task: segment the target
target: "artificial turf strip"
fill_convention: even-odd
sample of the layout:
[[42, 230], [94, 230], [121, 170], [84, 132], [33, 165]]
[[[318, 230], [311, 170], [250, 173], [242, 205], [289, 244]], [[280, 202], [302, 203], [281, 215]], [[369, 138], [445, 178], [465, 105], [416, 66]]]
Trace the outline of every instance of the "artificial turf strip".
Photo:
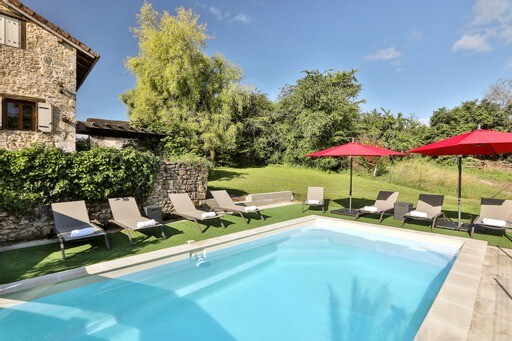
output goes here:
[[[148, 234], [133, 233], [135, 245], [130, 245], [127, 236], [124, 232], [108, 233], [111, 249], [107, 251], [101, 238], [91, 241], [91, 244], [77, 244], [67, 243], [66, 253], [67, 259], [63, 262], [58, 243], [44, 245], [21, 249], [0, 252], [0, 261], [2, 271], [0, 273], [0, 283], [7, 283], [101, 262], [123, 257], [139, 254], [182, 244], [191, 239], [202, 240], [226, 234], [237, 232], [313, 214], [323, 214], [318, 210], [309, 210], [305, 213], [301, 213], [302, 205], [296, 204], [264, 210], [266, 221], [253, 218], [248, 225], [238, 216], [227, 215], [222, 218], [226, 226], [226, 230], [218, 225], [213, 225], [201, 234], [192, 222], [188, 221], [169, 223], [164, 230], [168, 237], [165, 241], [159, 238], [159, 232], [156, 228]], [[512, 239], [510, 235], [502, 236], [475, 234], [476, 239], [485, 240], [491, 245], [507, 248], [512, 248]], [[467, 232], [439, 229], [435, 229], [434, 233], [464, 237], [468, 237]], [[426, 224], [420, 225], [411, 223], [407, 223], [404, 228], [426, 232], [430, 232], [430, 227]], [[400, 222], [389, 217], [383, 221], [383, 225], [399, 227]], [[359, 221], [371, 223], [378, 223], [377, 216], [366, 216], [359, 219]], [[326, 212], [325, 216], [351, 220], [355, 218], [333, 214]], [[329, 209], [335, 209], [340, 206], [331, 203]]]

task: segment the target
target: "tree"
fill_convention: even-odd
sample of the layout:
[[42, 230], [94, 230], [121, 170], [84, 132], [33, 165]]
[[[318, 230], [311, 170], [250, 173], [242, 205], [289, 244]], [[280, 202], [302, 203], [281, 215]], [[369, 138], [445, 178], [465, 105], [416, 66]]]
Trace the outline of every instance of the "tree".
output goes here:
[[490, 86], [485, 95], [485, 99], [497, 104], [504, 108], [512, 106], [512, 78], [504, 78], [500, 79]]
[[511, 121], [510, 109], [505, 110], [497, 104], [485, 99], [480, 101], [476, 100], [464, 102], [460, 105], [451, 109], [443, 107], [435, 111], [430, 119], [430, 126], [429, 135], [426, 142], [430, 142], [442, 139], [469, 131], [473, 130], [479, 127], [483, 129], [492, 129], [505, 131], [510, 129]]
[[302, 164], [314, 162], [315, 164], [330, 168], [339, 166], [339, 161], [330, 159], [309, 160], [304, 157], [309, 152], [330, 147], [348, 141], [355, 136], [356, 123], [359, 113], [359, 105], [362, 101], [358, 99], [361, 87], [355, 76], [356, 70], [346, 71], [334, 71], [330, 70], [323, 73], [317, 70], [305, 70], [305, 76], [292, 85], [285, 86], [280, 93], [279, 101], [267, 139], [274, 146], [274, 152], [281, 153], [281, 161]]
[[382, 147], [400, 151], [406, 151], [418, 145], [427, 134], [429, 128], [413, 116], [409, 117], [404, 117], [403, 113], [399, 113], [395, 116], [388, 110], [381, 108], [381, 112], [374, 109], [372, 111], [361, 114], [358, 123], [358, 140], [379, 145]]
[[[372, 111], [361, 114], [358, 123], [358, 141], [368, 144], [399, 151], [405, 151], [418, 146], [427, 134], [429, 128], [413, 116], [409, 117], [404, 117], [403, 113], [399, 113], [395, 116], [388, 110], [381, 108], [380, 112], [374, 109]], [[359, 165], [368, 170], [372, 170], [374, 176], [385, 171], [389, 158], [374, 157], [358, 158]]]
[[136, 76], [136, 84], [134, 88], [122, 94], [121, 99], [128, 107], [128, 114], [133, 125], [168, 131], [173, 137], [173, 148], [182, 151], [202, 150], [208, 153], [213, 162], [219, 147], [229, 147], [234, 145], [234, 138], [237, 127], [232, 121], [222, 102], [226, 97], [225, 93], [241, 79], [242, 71], [218, 54], [210, 57], [203, 52], [208, 38], [205, 25], [199, 23], [199, 17], [190, 10], [178, 7], [176, 17], [167, 12], [159, 13], [148, 3], [144, 3], [137, 17], [138, 27], [131, 29], [138, 40], [139, 54], [126, 60], [126, 68]]

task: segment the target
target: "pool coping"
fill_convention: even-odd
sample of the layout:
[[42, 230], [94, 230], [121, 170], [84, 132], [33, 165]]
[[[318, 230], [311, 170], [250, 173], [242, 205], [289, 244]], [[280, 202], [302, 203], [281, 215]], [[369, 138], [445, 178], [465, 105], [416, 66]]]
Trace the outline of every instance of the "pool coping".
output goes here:
[[310, 215], [249, 230], [234, 233], [192, 243], [175, 246], [142, 254], [122, 258], [10, 283], [0, 285], [0, 308], [7, 308], [41, 296], [46, 296], [53, 286], [64, 285], [83, 285], [82, 279], [100, 280], [122, 276], [127, 274], [174, 261], [187, 259], [203, 252], [203, 250], [212, 251], [298, 228], [307, 226], [317, 222], [325, 226], [330, 227], [354, 229], [387, 236], [401, 238], [434, 244], [460, 245], [459, 253], [454, 263], [416, 335], [414, 340], [436, 340], [440, 339], [467, 340], [486, 253], [487, 242], [461, 237], [441, 235], [373, 224], [314, 215]]

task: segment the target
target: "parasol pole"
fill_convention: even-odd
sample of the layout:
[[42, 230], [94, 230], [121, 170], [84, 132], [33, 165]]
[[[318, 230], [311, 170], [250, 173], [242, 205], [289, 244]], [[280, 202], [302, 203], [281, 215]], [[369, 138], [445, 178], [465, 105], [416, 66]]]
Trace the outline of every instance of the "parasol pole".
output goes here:
[[353, 163], [353, 156], [350, 156], [350, 178], [349, 195], [349, 212], [352, 212], [352, 181]]
[[459, 154], [457, 162], [458, 166], [458, 229], [462, 228], [461, 227], [461, 191], [462, 171], [462, 156], [460, 155]]

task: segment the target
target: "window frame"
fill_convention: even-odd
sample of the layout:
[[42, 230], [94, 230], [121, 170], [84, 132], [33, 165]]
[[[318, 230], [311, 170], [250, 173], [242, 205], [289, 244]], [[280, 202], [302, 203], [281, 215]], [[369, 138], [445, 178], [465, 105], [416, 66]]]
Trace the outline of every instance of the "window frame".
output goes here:
[[[2, 100], [2, 106], [1, 110], [2, 118], [2, 125], [1, 130], [20, 131], [30, 131], [34, 132], [37, 131], [37, 121], [38, 117], [37, 112], [37, 103], [30, 101], [22, 100], [7, 98], [3, 97]], [[15, 129], [7, 127], [8, 123], [8, 103], [16, 103], [18, 108], [19, 115], [18, 122], [18, 127]], [[32, 108], [32, 125], [31, 129], [23, 129], [23, 105], [29, 104]]]

